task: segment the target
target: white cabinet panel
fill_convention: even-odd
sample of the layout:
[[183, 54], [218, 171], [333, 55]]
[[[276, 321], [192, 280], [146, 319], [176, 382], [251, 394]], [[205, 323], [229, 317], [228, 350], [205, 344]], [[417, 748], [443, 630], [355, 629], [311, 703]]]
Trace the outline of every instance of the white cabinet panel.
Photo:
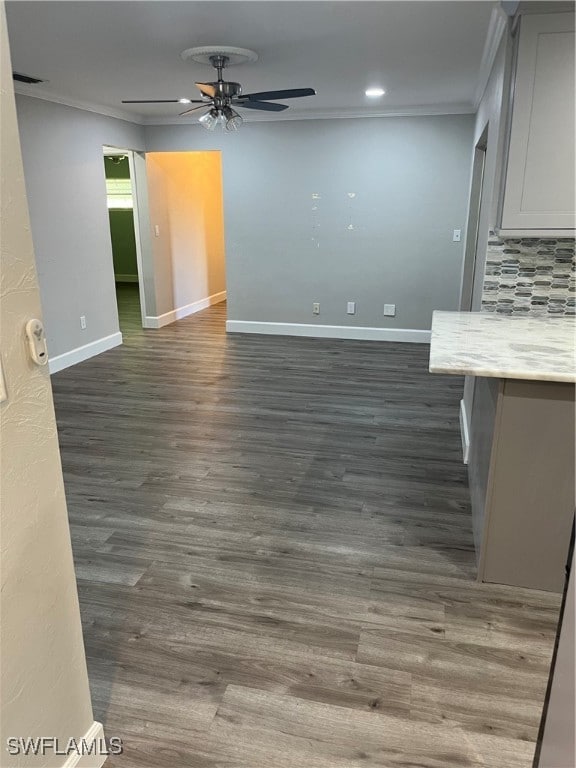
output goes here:
[[521, 22], [506, 181], [501, 229], [573, 229], [575, 225], [575, 138], [574, 15], [570, 13], [523, 16]]

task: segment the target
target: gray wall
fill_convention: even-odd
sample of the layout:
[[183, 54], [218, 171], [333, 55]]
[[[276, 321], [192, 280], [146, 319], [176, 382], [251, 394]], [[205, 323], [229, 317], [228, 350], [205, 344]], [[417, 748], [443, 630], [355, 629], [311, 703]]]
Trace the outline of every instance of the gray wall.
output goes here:
[[[211, 134], [196, 125], [141, 126], [21, 95], [17, 100], [20, 132], [42, 298], [51, 358], [118, 332], [118, 326], [102, 152], [102, 145], [152, 151], [222, 149], [225, 209], [227, 279], [229, 319], [417, 329], [429, 329], [433, 309], [457, 309], [463, 244], [452, 242], [452, 229], [465, 227], [474, 117], [466, 116], [296, 121], [246, 124], [238, 134]], [[144, 159], [136, 154], [136, 184], [139, 189], [142, 253], [147, 315], [156, 314]], [[396, 318], [383, 317], [384, 302], [397, 304]], [[347, 300], [357, 301], [357, 315], [346, 315]], [[321, 302], [321, 315], [312, 316], [312, 302]], [[86, 315], [87, 330], [80, 328], [80, 315]]]
[[[141, 126], [33, 98], [17, 96], [18, 119], [32, 229], [44, 316], [51, 358], [115, 333], [119, 331], [106, 197], [102, 146], [109, 145], [124, 148], [143, 149], [143, 132]], [[81, 330], [80, 315], [86, 316], [87, 329]]]
[[[148, 126], [145, 130], [147, 151], [222, 149], [225, 211], [228, 300], [228, 319], [259, 321], [421, 329], [430, 329], [432, 310], [458, 308], [463, 243], [452, 243], [452, 229], [464, 229], [467, 209], [473, 125], [473, 115], [404, 118], [320, 120], [245, 124], [238, 134], [211, 134], [195, 125]], [[383, 303], [396, 303], [397, 315], [392, 319], [383, 317]], [[357, 315], [346, 315], [347, 300], [357, 301]], [[321, 315], [312, 316], [312, 302], [321, 302]]]

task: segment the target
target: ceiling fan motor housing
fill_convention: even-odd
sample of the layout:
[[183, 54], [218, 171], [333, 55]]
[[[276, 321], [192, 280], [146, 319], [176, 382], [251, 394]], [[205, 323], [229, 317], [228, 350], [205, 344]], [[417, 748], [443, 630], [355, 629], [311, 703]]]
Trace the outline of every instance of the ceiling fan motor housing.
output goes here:
[[212, 82], [216, 92], [215, 98], [219, 97], [223, 99], [228, 100], [239, 97], [241, 94], [242, 89], [240, 84], [236, 82], [226, 81]]

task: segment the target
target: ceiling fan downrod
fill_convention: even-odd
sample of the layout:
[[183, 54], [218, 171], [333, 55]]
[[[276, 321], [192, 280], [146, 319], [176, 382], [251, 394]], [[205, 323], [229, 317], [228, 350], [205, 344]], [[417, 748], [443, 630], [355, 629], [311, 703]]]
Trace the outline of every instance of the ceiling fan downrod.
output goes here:
[[222, 74], [224, 67], [225, 69], [229, 62], [229, 57], [221, 54], [209, 56], [212, 65], [217, 71], [217, 79], [219, 83], [223, 82], [223, 78]]

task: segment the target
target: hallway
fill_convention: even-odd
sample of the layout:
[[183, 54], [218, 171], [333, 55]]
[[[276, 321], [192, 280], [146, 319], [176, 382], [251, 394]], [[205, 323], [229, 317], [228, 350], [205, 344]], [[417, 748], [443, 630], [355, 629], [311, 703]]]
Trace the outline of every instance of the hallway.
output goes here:
[[142, 323], [140, 297], [139, 293], [140, 289], [138, 283], [116, 283], [115, 287], [120, 329], [124, 336], [137, 334], [138, 332], [142, 332]]
[[538, 592], [476, 583], [466, 471], [461, 461], [458, 409], [462, 380], [427, 374], [427, 345], [224, 334], [225, 303], [158, 330], [144, 332], [137, 322], [123, 324], [124, 345], [52, 377], [94, 708], [108, 735], [123, 738], [125, 754], [108, 759], [109, 768], [349, 768], [379, 766], [530, 768], [553, 644], [559, 596]]

